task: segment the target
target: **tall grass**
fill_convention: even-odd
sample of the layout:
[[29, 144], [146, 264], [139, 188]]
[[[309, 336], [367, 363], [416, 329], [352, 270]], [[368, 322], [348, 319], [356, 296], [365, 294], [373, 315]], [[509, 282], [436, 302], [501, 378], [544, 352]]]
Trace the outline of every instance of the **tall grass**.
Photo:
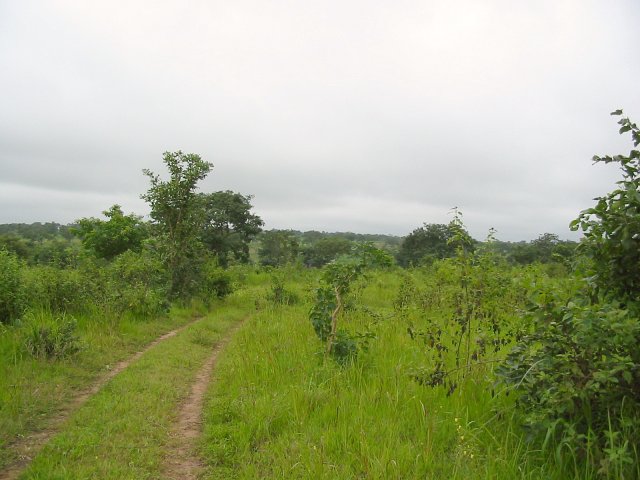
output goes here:
[[[373, 276], [356, 294], [359, 302], [376, 311], [381, 319], [373, 327], [377, 337], [355, 361], [343, 368], [326, 358], [308, 319], [311, 284], [291, 277], [285, 287], [297, 292], [304, 301], [296, 306], [277, 306], [268, 302], [256, 302], [264, 307], [235, 338], [218, 368], [217, 379], [209, 392], [202, 450], [209, 466], [208, 478], [465, 478], [542, 478], [554, 476], [545, 457], [525, 442], [513, 409], [513, 399], [503, 395], [494, 395], [492, 365], [479, 365], [452, 395], [439, 388], [426, 388], [411, 379], [410, 371], [424, 363], [422, 347], [410, 338], [403, 323], [392, 315], [392, 303], [402, 280], [400, 275], [388, 273]], [[356, 330], [372, 322], [370, 311], [354, 310], [346, 318], [347, 327]]]

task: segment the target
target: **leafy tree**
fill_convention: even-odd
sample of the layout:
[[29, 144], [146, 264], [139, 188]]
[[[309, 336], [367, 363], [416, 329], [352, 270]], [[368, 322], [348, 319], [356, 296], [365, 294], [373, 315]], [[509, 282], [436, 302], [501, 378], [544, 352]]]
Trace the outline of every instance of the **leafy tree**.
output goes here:
[[61, 268], [72, 267], [77, 266], [81, 249], [81, 245], [78, 239], [70, 239], [60, 236], [54, 236], [56, 237], [46, 238], [35, 243], [32, 249], [31, 261], [36, 264], [55, 266]]
[[366, 270], [377, 267], [389, 267], [392, 262], [392, 257], [386, 252], [376, 248], [370, 243], [355, 244], [351, 250], [351, 255], [344, 255], [324, 267], [320, 286], [316, 291], [316, 300], [309, 314], [310, 320], [317, 335], [321, 341], [325, 343], [325, 355], [331, 355], [340, 363], [344, 363], [357, 354], [360, 340], [364, 340], [364, 345], [374, 335], [370, 332], [360, 335], [353, 335], [342, 329], [338, 329], [338, 321], [345, 308], [345, 301], [353, 283], [364, 275]]
[[150, 178], [151, 186], [147, 192], [141, 196], [151, 206], [151, 216], [158, 235], [162, 252], [171, 277], [170, 294], [175, 297], [184, 296], [193, 291], [196, 285], [202, 250], [200, 238], [204, 221], [204, 213], [196, 191], [197, 183], [206, 177], [213, 167], [211, 163], [203, 161], [198, 154], [186, 154], [179, 152], [164, 152], [163, 159], [171, 177], [166, 181], [161, 180], [159, 176], [146, 169], [142, 171]]
[[426, 262], [453, 256], [455, 253], [455, 247], [449, 241], [452, 237], [454, 233], [450, 225], [440, 224], [426, 224], [425, 222], [424, 226], [417, 228], [403, 240], [397, 258], [399, 264], [404, 267], [420, 264]]
[[252, 206], [251, 202], [252, 196], [239, 194], [228, 190], [199, 195], [204, 209], [204, 227], [202, 239], [206, 247], [215, 253], [223, 266], [227, 265], [231, 257], [243, 263], [247, 263], [249, 259], [249, 244], [253, 238], [261, 232], [264, 223], [259, 216], [251, 213]]
[[5, 234], [0, 234], [0, 248], [15, 253], [19, 258], [26, 259], [32, 254], [32, 242], [14, 233], [7, 233]]
[[263, 233], [260, 239], [261, 242], [258, 253], [260, 258], [260, 263], [265, 266], [274, 266], [272, 267], [282, 266], [293, 262], [297, 259], [299, 252], [299, 244], [297, 239], [291, 232], [280, 230], [270, 230]]
[[78, 220], [76, 227], [72, 228], [72, 232], [81, 239], [83, 246], [94, 253], [97, 258], [111, 259], [128, 250], [137, 252], [141, 250], [143, 241], [148, 237], [148, 230], [146, 225], [139, 216], [132, 214], [125, 216], [120, 206], [116, 204], [102, 213], [109, 219], [105, 221], [92, 217]]
[[[634, 149], [628, 155], [604, 156], [593, 156], [594, 163], [617, 163], [622, 173], [622, 180], [617, 182], [618, 187], [609, 194], [598, 198], [595, 206], [581, 212], [578, 218], [571, 223], [572, 230], [582, 229], [585, 238], [580, 246], [581, 252], [592, 260], [592, 281], [598, 292], [624, 300], [636, 301], [640, 295], [640, 150]], [[637, 125], [624, 116], [618, 123], [621, 127], [620, 134], [630, 131], [634, 148], [640, 144], [640, 131]], [[617, 110], [611, 115], [622, 115], [622, 110]]]
[[304, 248], [303, 252], [304, 264], [310, 267], [321, 267], [335, 259], [341, 255], [349, 253], [352, 247], [352, 242], [344, 238], [338, 237], [327, 237], [319, 240], [313, 244]]
[[[578, 248], [581, 258], [588, 266], [583, 290], [571, 295], [562, 295], [556, 291], [541, 290], [529, 317], [532, 329], [513, 349], [499, 370], [502, 379], [520, 393], [519, 402], [526, 426], [541, 438], [552, 439], [573, 451], [577, 450], [599, 475], [610, 478], [636, 478], [637, 446], [640, 442], [640, 300], [640, 151], [632, 150], [629, 155], [594, 157], [595, 162], [619, 163], [623, 177], [614, 191], [597, 199], [596, 206], [582, 212], [570, 227], [583, 230], [584, 238]], [[627, 117], [620, 120], [620, 133], [631, 131], [634, 148], [640, 143], [640, 130]]]

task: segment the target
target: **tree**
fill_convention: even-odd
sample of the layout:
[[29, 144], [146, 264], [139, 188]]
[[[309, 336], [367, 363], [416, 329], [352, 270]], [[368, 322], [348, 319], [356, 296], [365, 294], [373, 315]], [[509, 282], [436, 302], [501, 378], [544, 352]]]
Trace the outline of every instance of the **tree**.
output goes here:
[[[579, 249], [592, 260], [592, 278], [598, 293], [615, 297], [624, 301], [629, 300], [634, 301], [640, 297], [640, 150], [634, 149], [628, 155], [600, 156], [593, 156], [594, 163], [618, 163], [622, 173], [622, 180], [617, 182], [618, 188], [603, 197], [596, 198], [597, 202], [595, 206], [581, 212], [578, 218], [571, 223], [572, 230], [581, 229], [585, 235]], [[640, 144], [640, 128], [624, 116], [618, 123], [621, 127], [619, 133], [631, 132], [634, 148]], [[616, 110], [612, 115], [622, 115], [622, 110]]]
[[327, 237], [319, 240], [313, 244], [306, 247], [303, 252], [304, 264], [310, 267], [321, 267], [335, 259], [339, 256], [350, 252], [353, 244], [352, 242], [344, 238], [338, 237]]
[[261, 237], [261, 244], [258, 252], [260, 259], [260, 263], [265, 266], [282, 266], [295, 261], [299, 252], [299, 244], [294, 235], [289, 232], [281, 230], [271, 230], [263, 233]]
[[210, 194], [200, 194], [200, 198], [204, 211], [204, 227], [202, 235], [202, 240], [205, 246], [217, 255], [221, 265], [226, 266], [231, 258], [244, 263], [249, 261], [249, 244], [253, 238], [261, 232], [264, 223], [259, 216], [251, 213], [252, 206], [251, 202], [252, 196], [238, 193], [227, 190], [215, 192]]
[[132, 214], [125, 216], [120, 206], [116, 204], [102, 213], [109, 219], [105, 221], [92, 217], [78, 220], [76, 227], [72, 228], [72, 233], [80, 238], [84, 247], [91, 251], [99, 258], [111, 259], [128, 250], [137, 252], [141, 250], [143, 241], [148, 237], [148, 230], [146, 225], [139, 216]]
[[[527, 317], [532, 323], [530, 330], [514, 347], [497, 371], [505, 383], [519, 392], [518, 406], [523, 412], [524, 424], [546, 444], [554, 438], [557, 446], [574, 452], [603, 478], [636, 478], [637, 447], [640, 443], [640, 300], [640, 151], [632, 150], [628, 156], [620, 155], [593, 158], [596, 163], [619, 163], [623, 179], [617, 182], [618, 187], [603, 197], [596, 198], [596, 205], [582, 212], [570, 225], [573, 230], [581, 229], [585, 235], [577, 249], [581, 266], [587, 271], [577, 270], [576, 275], [584, 288], [566, 295], [555, 289], [542, 289], [533, 299], [538, 298]], [[631, 132], [634, 148], [640, 144], [640, 129], [627, 118], [621, 118], [620, 133]], [[612, 115], [622, 115], [619, 110]]]
[[162, 252], [171, 277], [170, 294], [175, 297], [184, 296], [195, 288], [199, 266], [201, 259], [200, 253], [202, 249], [200, 240], [204, 218], [204, 213], [196, 191], [197, 183], [206, 177], [213, 167], [211, 163], [203, 161], [198, 154], [185, 154], [181, 151], [164, 153], [163, 160], [169, 171], [170, 179], [163, 182], [159, 176], [146, 169], [142, 171], [150, 178], [151, 186], [147, 192], [141, 196], [151, 206], [151, 215], [159, 239]]
[[403, 240], [397, 258], [399, 264], [404, 267], [415, 265], [419, 265], [429, 260], [440, 259], [452, 256], [455, 252], [455, 247], [448, 242], [453, 237], [453, 232], [450, 225], [438, 224], [426, 224], [425, 222], [424, 226], [417, 228]]

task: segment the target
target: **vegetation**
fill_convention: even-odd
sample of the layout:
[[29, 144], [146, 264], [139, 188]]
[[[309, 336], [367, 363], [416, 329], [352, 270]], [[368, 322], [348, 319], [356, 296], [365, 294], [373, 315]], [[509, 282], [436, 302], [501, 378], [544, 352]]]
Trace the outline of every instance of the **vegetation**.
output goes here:
[[108, 218], [107, 222], [96, 218], [86, 218], [78, 220], [77, 227], [71, 229], [72, 233], [80, 238], [84, 247], [89, 250], [98, 258], [103, 258], [109, 260], [129, 250], [139, 252], [142, 248], [143, 242], [148, 236], [147, 224], [143, 223], [141, 217], [131, 214], [125, 216], [119, 205], [113, 205], [110, 209], [103, 212], [104, 216]]
[[[640, 151], [632, 150], [628, 156], [594, 157], [595, 162], [618, 163], [624, 176], [614, 191], [597, 199], [596, 206], [582, 212], [572, 224], [573, 229], [582, 228], [585, 237], [579, 248], [582, 263], [576, 278], [584, 280], [576, 291], [562, 294], [541, 288], [529, 319], [531, 325], [528, 334], [513, 348], [500, 372], [505, 382], [520, 393], [519, 406], [524, 414], [523, 420], [533, 435], [560, 450], [575, 452], [588, 473], [614, 478], [632, 478], [638, 475], [638, 452], [640, 425], [640, 357], [637, 346], [640, 339], [639, 269], [640, 205]], [[634, 148], [640, 143], [640, 130], [627, 118], [622, 118], [620, 133], [631, 132]], [[612, 115], [622, 115], [621, 110]]]
[[171, 278], [170, 293], [172, 297], [185, 297], [194, 292], [197, 287], [199, 265], [202, 252], [200, 237], [204, 222], [204, 213], [196, 193], [197, 183], [206, 177], [213, 165], [202, 160], [197, 154], [185, 154], [178, 152], [165, 152], [163, 159], [169, 171], [170, 179], [163, 182], [159, 176], [148, 170], [143, 171], [150, 178], [151, 188], [141, 197], [149, 203], [159, 248]]
[[[164, 153], [169, 179], [145, 171], [152, 184], [143, 197], [152, 206], [150, 223], [116, 205], [103, 212], [106, 219], [84, 218], [71, 227], [47, 224], [1, 226], [0, 235], [0, 469], [17, 458], [16, 441], [46, 427], [113, 365], [171, 329], [187, 327], [145, 352], [76, 410], [25, 472], [25, 478], [157, 478], [163, 475], [162, 462], [177, 448], [170, 427], [198, 371], [232, 325], [247, 319], [225, 350], [207, 394], [199, 453], [208, 466], [201, 478], [473, 478], [640, 479], [640, 356], [637, 346], [640, 341], [640, 151], [633, 150], [627, 155], [595, 157], [595, 162], [618, 164], [623, 174], [614, 191], [600, 198], [571, 224], [585, 235], [579, 246], [548, 232], [529, 242], [499, 242], [491, 230], [484, 242], [471, 239], [456, 208], [449, 224], [424, 224], [405, 238], [275, 230], [260, 233], [263, 222], [252, 210], [251, 196], [229, 191], [200, 193], [197, 186], [213, 167], [195, 154]], [[635, 149], [640, 143], [639, 127], [623, 116], [620, 132], [630, 132]]]
[[259, 216], [251, 213], [252, 206], [250, 202], [252, 197], [229, 191], [220, 191], [209, 194], [201, 194], [200, 198], [203, 205], [205, 218], [202, 239], [203, 243], [211, 252], [215, 254], [222, 265], [227, 266], [231, 260], [243, 263], [249, 262], [249, 244], [260, 232], [264, 223]]
[[299, 243], [296, 238], [291, 232], [278, 230], [271, 230], [262, 233], [260, 240], [260, 247], [258, 253], [261, 265], [275, 267], [284, 266], [296, 262], [299, 252]]

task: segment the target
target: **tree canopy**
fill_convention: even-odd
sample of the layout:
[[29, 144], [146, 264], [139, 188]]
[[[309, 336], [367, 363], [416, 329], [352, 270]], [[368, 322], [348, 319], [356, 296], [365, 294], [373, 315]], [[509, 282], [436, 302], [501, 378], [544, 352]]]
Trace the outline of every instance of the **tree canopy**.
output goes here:
[[148, 230], [146, 225], [139, 216], [132, 214], [125, 216], [120, 206], [115, 204], [103, 213], [108, 220], [101, 220], [93, 217], [77, 220], [77, 225], [72, 229], [72, 233], [80, 238], [84, 247], [91, 251], [99, 258], [111, 259], [127, 250], [140, 251], [143, 241], [148, 235]]
[[142, 170], [150, 179], [151, 185], [148, 191], [141, 196], [151, 206], [151, 216], [167, 266], [171, 276], [171, 296], [183, 296], [193, 288], [197, 276], [198, 264], [202, 263], [200, 239], [204, 217], [196, 189], [198, 182], [205, 178], [214, 166], [210, 163], [203, 161], [198, 154], [185, 154], [181, 151], [164, 153], [163, 159], [171, 177], [165, 181], [148, 169]]
[[202, 241], [206, 247], [217, 255], [221, 265], [227, 265], [231, 259], [244, 263], [249, 262], [249, 244], [261, 231], [264, 223], [260, 217], [252, 213], [251, 195], [246, 195], [227, 190], [206, 194], [200, 194], [200, 199], [203, 210], [204, 219], [202, 237]]

